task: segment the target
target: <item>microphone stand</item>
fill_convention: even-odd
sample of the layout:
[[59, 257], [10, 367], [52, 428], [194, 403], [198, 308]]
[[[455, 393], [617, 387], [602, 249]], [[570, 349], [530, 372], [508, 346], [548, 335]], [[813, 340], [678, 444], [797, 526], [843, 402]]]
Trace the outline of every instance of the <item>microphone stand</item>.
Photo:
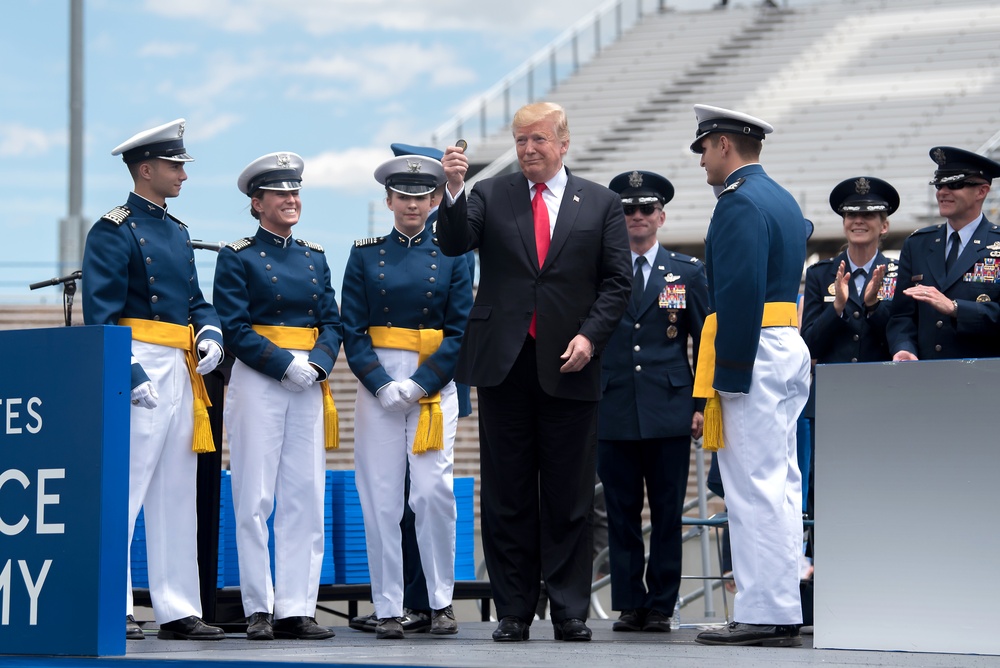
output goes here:
[[65, 326], [69, 327], [72, 326], [72, 307], [77, 288], [76, 280], [82, 278], [82, 271], [78, 270], [66, 276], [53, 278], [30, 284], [28, 289], [33, 290], [45, 287], [63, 284], [63, 296], [64, 318]]

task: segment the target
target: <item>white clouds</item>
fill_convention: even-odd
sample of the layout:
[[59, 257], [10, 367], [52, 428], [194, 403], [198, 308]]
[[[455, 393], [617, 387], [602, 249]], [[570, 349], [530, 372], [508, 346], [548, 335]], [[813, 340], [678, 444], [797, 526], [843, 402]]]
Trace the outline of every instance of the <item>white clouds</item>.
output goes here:
[[9, 157], [39, 156], [46, 153], [55, 148], [61, 148], [67, 145], [68, 130], [47, 130], [30, 127], [17, 123], [0, 126], [0, 156]]
[[377, 192], [379, 186], [374, 180], [373, 174], [376, 167], [391, 156], [387, 142], [385, 148], [353, 148], [343, 151], [327, 151], [311, 157], [304, 157], [306, 167], [303, 173], [305, 187], [315, 186], [326, 187], [348, 192], [367, 191]]
[[193, 44], [188, 44], [171, 41], [150, 41], [142, 45], [137, 52], [136, 56], [147, 58], [161, 58], [165, 59], [194, 54], [198, 48]]

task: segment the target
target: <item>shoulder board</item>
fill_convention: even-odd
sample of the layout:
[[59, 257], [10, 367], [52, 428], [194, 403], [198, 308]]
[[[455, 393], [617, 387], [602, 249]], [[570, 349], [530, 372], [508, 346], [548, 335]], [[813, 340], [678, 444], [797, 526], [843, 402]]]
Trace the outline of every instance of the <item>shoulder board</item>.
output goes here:
[[921, 234], [925, 234], [939, 231], [943, 228], [944, 224], [942, 223], [937, 224], [915, 230], [910, 236]]
[[239, 252], [248, 248], [253, 245], [255, 241], [255, 237], [245, 237], [238, 240], [227, 244], [227, 247], [235, 251], [235, 252]]
[[673, 251], [669, 251], [671, 259], [682, 262], [689, 263], [697, 265], [700, 264], [700, 260], [698, 258], [681, 253]]
[[296, 239], [296, 243], [301, 246], [307, 247], [311, 250], [322, 253], [326, 253], [325, 252], [322, 246], [318, 244], [300, 239]]
[[101, 220], [106, 220], [117, 226], [119, 226], [128, 219], [131, 214], [131, 210], [126, 206], [122, 205], [116, 207], [102, 216]]
[[181, 221], [171, 214], [167, 212], [166, 216], [178, 224], [186, 228], [186, 224]]
[[745, 177], [741, 177], [736, 182], [725, 188], [719, 195], [719, 199], [724, 195], [734, 192], [746, 181]]
[[354, 242], [354, 246], [357, 248], [361, 248], [369, 246], [379, 245], [385, 242], [386, 238], [384, 235], [380, 237], [372, 237], [359, 239]]

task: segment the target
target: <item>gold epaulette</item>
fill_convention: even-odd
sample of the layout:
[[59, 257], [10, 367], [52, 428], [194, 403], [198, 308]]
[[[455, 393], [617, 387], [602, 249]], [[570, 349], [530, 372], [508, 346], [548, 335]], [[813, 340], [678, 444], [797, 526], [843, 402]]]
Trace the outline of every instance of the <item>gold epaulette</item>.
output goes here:
[[300, 245], [308, 248], [311, 250], [322, 253], [326, 253], [325, 252], [322, 246], [318, 244], [300, 239], [296, 239], [296, 243]]
[[128, 219], [131, 214], [131, 210], [125, 205], [120, 205], [103, 215], [101, 219], [106, 220], [117, 226], [119, 226]]
[[359, 239], [354, 242], [354, 247], [361, 248], [381, 244], [385, 242], [386, 238], [384, 235], [380, 237], [372, 237]]
[[254, 244], [254, 237], [245, 237], [235, 241], [228, 244], [227, 247], [235, 251], [235, 252], [239, 252], [248, 248]]

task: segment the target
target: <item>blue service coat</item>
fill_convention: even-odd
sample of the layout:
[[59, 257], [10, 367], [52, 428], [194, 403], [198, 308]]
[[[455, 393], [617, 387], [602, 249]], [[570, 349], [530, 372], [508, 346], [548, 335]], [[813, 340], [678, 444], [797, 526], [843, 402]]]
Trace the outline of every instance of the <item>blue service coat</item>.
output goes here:
[[467, 258], [454, 258], [443, 255], [431, 228], [426, 228], [411, 239], [394, 229], [386, 236], [357, 240], [351, 250], [343, 281], [341, 310], [344, 327], [344, 347], [350, 368], [363, 385], [373, 394], [394, 379], [382, 367], [374, 350], [367, 328], [374, 326], [443, 330], [443, 340], [439, 348], [422, 363], [411, 378], [429, 395], [437, 394], [454, 376], [458, 353], [472, 301], [471, 279]]
[[717, 313], [718, 326], [714, 388], [719, 391], [749, 393], [765, 302], [783, 302], [796, 303], [806, 248], [806, 228], [801, 210], [791, 194], [768, 176], [760, 164], [750, 164], [737, 169], [726, 180], [726, 187], [720, 195], [706, 237], [706, 264], [711, 309]]
[[[121, 318], [147, 319], [185, 326], [194, 325], [197, 343], [211, 339], [222, 346], [222, 333], [219, 319], [213, 306], [206, 301], [199, 287], [193, 251], [186, 225], [168, 213], [165, 209], [132, 192], [125, 205], [117, 207], [106, 214], [93, 225], [86, 239], [83, 263], [82, 296], [85, 325], [116, 325]], [[150, 379], [133, 357], [130, 386], [134, 388]]]
[[[636, 440], [691, 435], [691, 417], [695, 410], [703, 410], [704, 399], [692, 399], [693, 376], [688, 354], [689, 337], [697, 360], [702, 327], [708, 308], [707, 282], [704, 264], [696, 258], [659, 248], [637, 310], [630, 302], [601, 356], [603, 396], [599, 405], [599, 440]], [[660, 296], [668, 289], [685, 291], [684, 308], [668, 308]]]
[[[803, 309], [802, 336], [809, 347], [812, 359], [818, 364], [886, 361], [891, 359], [886, 334], [886, 326], [890, 315], [895, 284], [898, 279], [898, 265], [878, 251], [872, 266], [886, 265], [886, 272], [883, 282], [883, 295], [873, 309], [866, 309], [863, 300], [864, 287], [858, 294], [853, 279], [849, 281], [848, 298], [842, 316], [837, 316], [833, 305], [836, 276], [840, 263], [844, 262], [848, 272], [850, 267], [846, 251], [835, 257], [820, 261], [809, 267], [806, 272]], [[807, 417], [815, 417], [815, 373], [812, 392], [803, 413]]]
[[[916, 230], [904, 242], [899, 261], [899, 278], [887, 331], [891, 353], [905, 350], [915, 354], [920, 359], [956, 359], [1000, 356], [1000, 277], [997, 272], [1000, 261], [1000, 229], [984, 217], [949, 273], [944, 270], [947, 226], [943, 223]], [[929, 305], [920, 303], [903, 294], [904, 290], [917, 284], [935, 287], [949, 298], [958, 301], [957, 317], [944, 315]]]
[[236, 357], [255, 370], [280, 381], [293, 358], [291, 351], [279, 347], [252, 329], [253, 325], [281, 326], [319, 329], [318, 338], [307, 359], [320, 372], [317, 381], [326, 380], [333, 367], [340, 348], [343, 334], [329, 268], [323, 247], [301, 239], [284, 238], [259, 227], [255, 236], [238, 240], [221, 249], [217, 260], [214, 287], [214, 300], [221, 318], [226, 344]]

